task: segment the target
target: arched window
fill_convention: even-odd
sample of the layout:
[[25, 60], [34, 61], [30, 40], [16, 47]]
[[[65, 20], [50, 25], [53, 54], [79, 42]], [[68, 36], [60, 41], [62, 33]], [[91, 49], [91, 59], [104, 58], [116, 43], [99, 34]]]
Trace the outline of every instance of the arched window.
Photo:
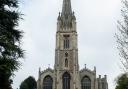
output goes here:
[[68, 67], [68, 59], [66, 57], [65, 62], [65, 67]]
[[69, 43], [69, 39], [64, 39], [64, 49], [68, 49], [70, 47]]
[[67, 72], [66, 71], [63, 75], [63, 89], [70, 89], [70, 74]]
[[66, 48], [69, 48], [69, 39], [66, 39]]
[[64, 42], [63, 46], [64, 44], [64, 49], [68, 49], [70, 46], [69, 35], [64, 35]]
[[81, 81], [81, 89], [91, 89], [91, 81], [89, 77], [85, 76]]
[[43, 89], [52, 89], [53, 81], [51, 77], [52, 76], [46, 76], [43, 81]]
[[66, 40], [64, 38], [64, 49], [66, 49]]

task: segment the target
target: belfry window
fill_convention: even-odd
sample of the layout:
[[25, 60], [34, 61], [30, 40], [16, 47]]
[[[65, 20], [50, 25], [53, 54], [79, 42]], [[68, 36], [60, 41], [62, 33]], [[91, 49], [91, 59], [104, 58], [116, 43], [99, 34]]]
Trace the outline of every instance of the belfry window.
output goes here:
[[52, 76], [46, 76], [43, 81], [43, 89], [52, 89], [53, 81], [51, 77]]
[[70, 46], [69, 35], [64, 35], [64, 49], [68, 49]]
[[70, 89], [70, 74], [67, 72], [66, 71], [63, 75], [63, 89]]
[[91, 81], [89, 77], [85, 76], [81, 81], [81, 89], [91, 89]]
[[64, 39], [64, 49], [68, 49], [69, 47], [69, 39]]

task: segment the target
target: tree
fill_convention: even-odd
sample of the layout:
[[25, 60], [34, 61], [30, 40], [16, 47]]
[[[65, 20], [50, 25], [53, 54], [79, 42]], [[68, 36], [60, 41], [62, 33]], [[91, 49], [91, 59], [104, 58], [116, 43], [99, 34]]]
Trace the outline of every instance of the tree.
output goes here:
[[18, 0], [0, 0], [0, 89], [12, 89], [11, 85], [13, 81], [11, 78], [14, 74], [14, 71], [18, 70], [18, 68], [19, 68], [21, 64], [19, 60], [19, 58], [23, 58], [23, 50], [22, 50], [20, 45], [21, 43], [22, 33], [23, 33], [22, 31], [17, 29], [19, 19], [20, 19], [21, 14], [19, 13], [17, 9], [18, 9]]
[[116, 34], [118, 46], [119, 52], [120, 58], [121, 56], [121, 61], [123, 65], [123, 70], [124, 68], [125, 72], [128, 72], [128, 1], [126, 0], [121, 1], [123, 2], [123, 7], [121, 11], [122, 16], [123, 20], [121, 21], [122, 20], [118, 21], [118, 27], [117, 25], [118, 29], [118, 33]]
[[21, 89], [36, 89], [37, 88], [37, 84], [35, 78], [31, 76], [30, 76], [27, 78], [21, 83], [20, 88]]
[[115, 89], [128, 89], [128, 74], [124, 73], [126, 74], [123, 74], [117, 78], [116, 83], [117, 84]]

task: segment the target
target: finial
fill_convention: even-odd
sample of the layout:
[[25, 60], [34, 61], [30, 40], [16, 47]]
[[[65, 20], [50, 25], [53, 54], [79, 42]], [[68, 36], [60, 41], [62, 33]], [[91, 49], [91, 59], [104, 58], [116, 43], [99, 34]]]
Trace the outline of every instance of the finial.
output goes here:
[[39, 66], [39, 76], [41, 73], [41, 68]]
[[85, 70], [86, 68], [86, 63], [85, 65]]
[[41, 75], [41, 68], [39, 66], [39, 72], [38, 77], [39, 75], [39, 81], [41, 78], [40, 79]]
[[50, 68], [50, 64], [48, 64], [48, 68]]
[[39, 66], [39, 71], [40, 73], [41, 69]]
[[74, 10], [73, 12], [73, 16], [75, 14]]
[[61, 13], [59, 12], [58, 20], [60, 20], [60, 17]]
[[99, 75], [100, 80], [101, 79], [101, 75]]
[[60, 17], [60, 13], [59, 11], [59, 15]]
[[104, 78], [107, 79], [107, 75], [104, 75]]
[[94, 66], [94, 70], [96, 73], [96, 66]]

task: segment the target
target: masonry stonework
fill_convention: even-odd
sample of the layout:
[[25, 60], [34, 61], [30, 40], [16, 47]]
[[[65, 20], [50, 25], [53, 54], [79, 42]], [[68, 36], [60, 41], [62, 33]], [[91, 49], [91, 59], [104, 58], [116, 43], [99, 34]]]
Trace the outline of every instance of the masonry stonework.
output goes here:
[[62, 12], [60, 13], [59, 14], [57, 21], [57, 26], [56, 39], [55, 58], [55, 62], [54, 69], [49, 68], [43, 71], [42, 72], [39, 68], [39, 75], [37, 83], [37, 89], [108, 89], [107, 77], [106, 75], [102, 78], [100, 74], [98, 78], [96, 76], [96, 68], [95, 66], [93, 70], [91, 70], [87, 68], [86, 67], [81, 70], [79, 70], [78, 55], [78, 43], [77, 39], [76, 22], [76, 18], [73, 11], [72, 10], [71, 5], [71, 1], [69, 0], [63, 0]]

